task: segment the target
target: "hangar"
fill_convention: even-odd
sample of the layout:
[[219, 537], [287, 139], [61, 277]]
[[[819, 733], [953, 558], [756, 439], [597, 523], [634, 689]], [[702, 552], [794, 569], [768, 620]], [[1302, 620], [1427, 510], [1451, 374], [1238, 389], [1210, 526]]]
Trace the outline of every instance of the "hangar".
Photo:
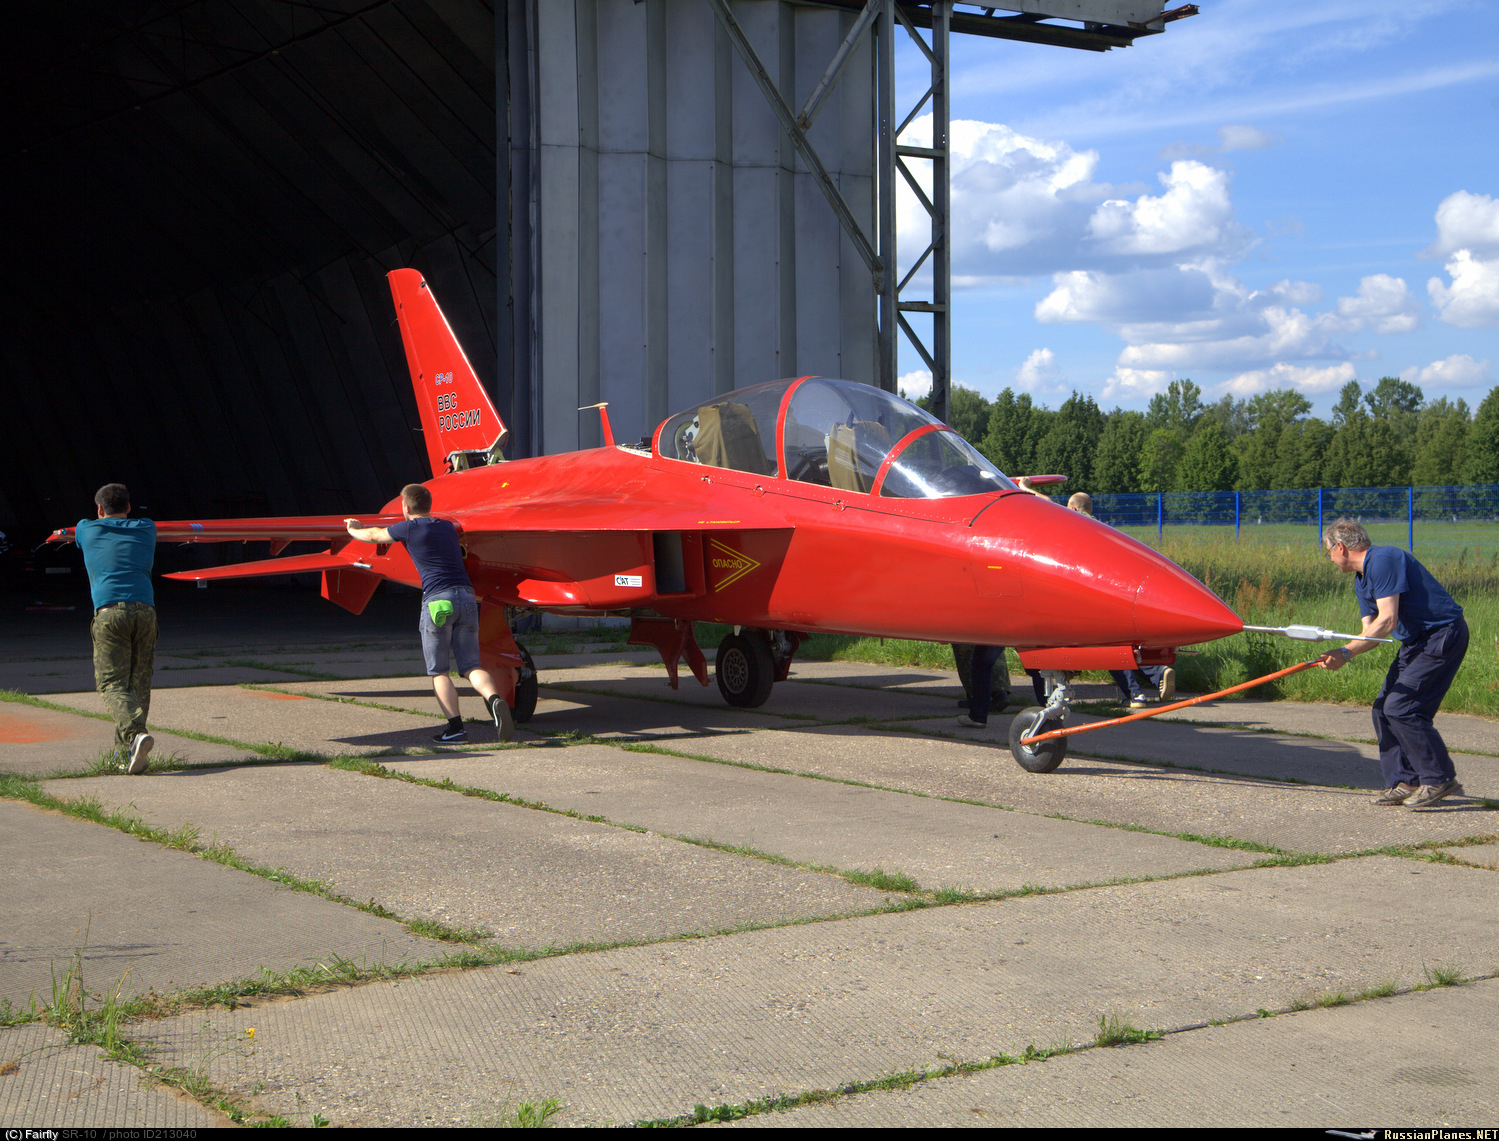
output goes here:
[[[597, 421], [576, 408], [607, 399], [620, 438], [641, 434], [674, 409], [736, 386], [807, 371], [893, 384], [896, 322], [927, 320], [939, 382], [946, 378], [942, 146], [896, 149], [891, 40], [925, 28], [933, 78], [926, 107], [944, 117], [947, 30], [1096, 50], [1123, 46], [1194, 10], [1140, 0], [1015, 0], [1007, 6], [859, 0], [56, 0], [10, 6], [0, 139], [6, 200], [0, 370], [6, 446], [0, 450], [0, 527], [28, 545], [86, 510], [99, 483], [126, 481], [143, 513], [169, 518], [366, 511], [427, 470], [384, 273], [407, 264], [425, 272], [511, 428], [514, 456], [597, 444]], [[894, 272], [893, 184], [903, 157], [935, 164], [931, 301], [902, 301]], [[786, 127], [786, 108], [802, 110], [800, 138]]]

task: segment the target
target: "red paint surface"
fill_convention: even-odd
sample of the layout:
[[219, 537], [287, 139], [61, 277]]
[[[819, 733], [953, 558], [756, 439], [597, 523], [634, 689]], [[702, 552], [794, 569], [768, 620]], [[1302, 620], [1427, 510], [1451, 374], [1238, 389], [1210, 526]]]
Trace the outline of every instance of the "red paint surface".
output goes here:
[[28, 716], [0, 712], [0, 744], [28, 744], [67, 739], [75, 735], [72, 729], [65, 723], [50, 724]]

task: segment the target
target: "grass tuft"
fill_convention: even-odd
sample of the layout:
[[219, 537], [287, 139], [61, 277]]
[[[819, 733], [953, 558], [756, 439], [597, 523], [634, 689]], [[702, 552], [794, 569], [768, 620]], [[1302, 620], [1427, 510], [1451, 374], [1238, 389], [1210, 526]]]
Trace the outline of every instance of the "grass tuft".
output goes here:
[[1097, 1016], [1098, 1030], [1094, 1037], [1094, 1046], [1103, 1047], [1140, 1043], [1162, 1038], [1162, 1032], [1155, 1030], [1142, 1030], [1134, 1026], [1127, 1014], [1109, 1013]]
[[852, 884], [867, 886], [880, 890], [909, 893], [919, 891], [919, 886], [916, 881], [898, 870], [892, 873], [886, 873], [877, 867], [871, 871], [854, 870], [842, 873], [843, 877]]
[[1459, 986], [1466, 982], [1462, 967], [1454, 963], [1429, 965], [1422, 964], [1429, 988]]

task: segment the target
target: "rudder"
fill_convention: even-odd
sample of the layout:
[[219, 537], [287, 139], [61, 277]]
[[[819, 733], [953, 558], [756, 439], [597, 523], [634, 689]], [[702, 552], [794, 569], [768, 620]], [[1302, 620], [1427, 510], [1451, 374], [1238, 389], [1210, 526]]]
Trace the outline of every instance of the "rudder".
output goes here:
[[457, 453], [492, 452], [508, 438], [508, 431], [478, 379], [420, 271], [406, 268], [389, 272], [388, 277], [417, 402], [432, 473], [438, 475], [455, 469], [454, 457]]

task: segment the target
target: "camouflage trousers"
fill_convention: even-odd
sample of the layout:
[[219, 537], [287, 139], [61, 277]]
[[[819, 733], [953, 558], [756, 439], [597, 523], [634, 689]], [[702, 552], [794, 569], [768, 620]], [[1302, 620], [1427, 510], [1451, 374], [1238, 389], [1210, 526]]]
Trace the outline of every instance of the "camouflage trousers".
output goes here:
[[117, 748], [127, 753], [136, 735], [145, 731], [150, 699], [154, 654], [158, 632], [157, 615], [154, 607], [144, 603], [130, 602], [97, 611], [91, 623], [97, 689], [116, 724], [115, 739]]

